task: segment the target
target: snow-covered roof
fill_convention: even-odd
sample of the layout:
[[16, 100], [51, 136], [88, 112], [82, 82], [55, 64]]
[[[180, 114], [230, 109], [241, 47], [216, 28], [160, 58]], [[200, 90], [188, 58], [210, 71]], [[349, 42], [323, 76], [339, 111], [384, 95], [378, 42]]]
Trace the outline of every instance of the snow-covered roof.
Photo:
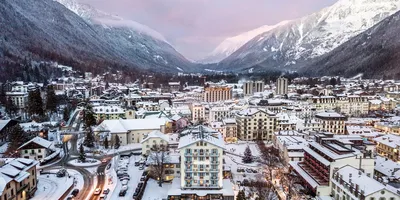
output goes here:
[[49, 141], [42, 138], [38, 136], [36, 136], [36, 137], [25, 143], [18, 148], [19, 149], [21, 149], [27, 145], [31, 143], [34, 143], [47, 149], [48, 147], [49, 149], [52, 144], [53, 143]]
[[301, 176], [302, 176], [305, 181], [307, 181], [312, 188], [316, 188], [319, 184], [305, 171], [297, 164], [300, 162], [296, 161], [289, 161], [289, 165]]
[[141, 143], [142, 143], [150, 139], [159, 138], [167, 142], [169, 141], [169, 136], [157, 130], [151, 132], [146, 136], [147, 137], [143, 139]]
[[0, 130], [1, 130], [12, 120], [0, 120]]
[[187, 134], [180, 138], [178, 149], [180, 149], [196, 143], [200, 141], [206, 142], [218, 147], [225, 149], [224, 141], [222, 137], [222, 134], [210, 128], [200, 125], [198, 126], [189, 128], [189, 130], [185, 130], [185, 134], [186, 132]]
[[2, 195], [6, 186], [6, 184], [12, 181], [20, 182], [26, 179], [30, 174], [26, 170], [30, 169], [33, 166], [38, 164], [39, 162], [34, 160], [22, 158], [14, 158], [12, 159], [8, 159], [6, 160], [6, 164], [1, 167], [0, 168], [0, 195]]
[[[359, 188], [364, 191], [364, 195], [367, 196], [381, 190], [385, 188], [385, 186], [372, 178], [367, 176], [366, 174], [361, 172], [357, 169], [351, 166], [347, 165], [339, 169], [336, 173], [341, 175], [341, 177], [345, 182], [349, 183], [351, 178], [351, 182], [355, 185], [358, 185], [358, 189]], [[332, 181], [336, 181], [333, 178]], [[337, 185], [339, 185], [340, 186], [341, 185], [337, 183]]]
[[151, 118], [149, 119], [128, 119], [108, 120], [104, 120], [100, 125], [95, 128], [95, 131], [109, 131], [112, 133], [125, 133], [129, 131], [138, 130], [160, 130], [162, 125], [164, 125], [170, 120], [163, 118]]
[[400, 163], [394, 162], [393, 160], [389, 159], [379, 156], [377, 156], [375, 160], [376, 164], [375, 165], [375, 170], [378, 171], [388, 177], [393, 177], [397, 179], [400, 179]]
[[389, 134], [387, 135], [383, 135], [385, 136], [378, 137], [374, 139], [375, 141], [383, 144], [387, 146], [389, 146], [393, 148], [398, 148], [400, 145], [400, 136]]
[[324, 117], [322, 118], [327, 117], [331, 117], [340, 118], [344, 118], [344, 116], [338, 113], [334, 112], [320, 112], [322, 113], [318, 113], [314, 116], [319, 117]]
[[[353, 148], [349, 153], [338, 154], [331, 150], [314, 141], [315, 142], [310, 142], [309, 145], [317, 149], [321, 152], [325, 154], [327, 156], [334, 160], [346, 158], [354, 156], [361, 154], [361, 152]], [[328, 144], [333, 148], [335, 148], [334, 144]]]

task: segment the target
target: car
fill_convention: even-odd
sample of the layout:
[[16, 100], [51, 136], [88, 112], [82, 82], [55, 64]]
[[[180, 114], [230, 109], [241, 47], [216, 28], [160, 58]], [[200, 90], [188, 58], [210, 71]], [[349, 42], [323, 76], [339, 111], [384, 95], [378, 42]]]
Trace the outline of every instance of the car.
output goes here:
[[71, 196], [72, 194], [75, 198], [79, 192], [79, 189], [75, 189], [71, 192]]
[[129, 176], [122, 176], [124, 177], [120, 177], [120, 181], [125, 180], [129, 181], [130, 180]]
[[140, 188], [138, 186], [135, 191], [135, 192], [139, 193], [140, 192]]
[[69, 196], [66, 200], [73, 200], [75, 198], [73, 196]]
[[258, 171], [254, 169], [252, 169], [253, 174], [254, 173], [258, 173]]
[[252, 170], [248, 168], [246, 168], [246, 172], [248, 173], [252, 173]]
[[136, 191], [133, 195], [134, 200], [136, 197], [137, 199], [137, 197], [139, 193], [137, 192]]
[[122, 180], [121, 183], [123, 185], [127, 185], [128, 184], [128, 180]]
[[139, 170], [144, 170], [144, 166], [143, 165], [139, 167]]
[[110, 191], [110, 189], [108, 188], [104, 190], [103, 189], [103, 194], [108, 194]]
[[144, 171], [142, 174], [142, 176], [147, 176], [148, 175], [148, 171]]
[[121, 197], [124, 197], [126, 194], [126, 190], [121, 190], [119, 193], [120, 198]]
[[137, 160], [134, 164], [135, 166], [139, 166], [140, 164]]
[[103, 163], [107, 163], [109, 161], [105, 158], [100, 161]]
[[101, 192], [101, 188], [96, 188], [94, 192], [94, 195], [99, 195]]
[[128, 186], [127, 185], [123, 185], [121, 188], [121, 190], [126, 190], [124, 191], [128, 190]]
[[144, 181], [146, 177], [143, 177], [143, 175], [140, 179], [140, 181]]
[[138, 185], [138, 188], [140, 188], [144, 185], [143, 184], [141, 181]]

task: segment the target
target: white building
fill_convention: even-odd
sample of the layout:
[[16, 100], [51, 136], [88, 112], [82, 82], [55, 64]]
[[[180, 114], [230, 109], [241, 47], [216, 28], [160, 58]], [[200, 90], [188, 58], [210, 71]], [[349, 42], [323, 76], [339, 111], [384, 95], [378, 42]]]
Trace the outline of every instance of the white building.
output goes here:
[[275, 132], [277, 124], [277, 119], [276, 114], [268, 110], [257, 108], [249, 108], [241, 111], [236, 114], [237, 134], [239, 139], [247, 141], [252, 140], [256, 140], [260, 138], [264, 140], [272, 140], [273, 132]]
[[209, 115], [208, 122], [210, 123], [216, 121], [222, 121], [224, 119], [233, 117], [233, 115], [228, 107], [224, 106], [212, 106], [209, 110]]
[[20, 157], [22, 158], [35, 160], [39, 161], [49, 155], [52, 151], [50, 148], [52, 144], [52, 143], [38, 136], [25, 143], [18, 148], [18, 152], [20, 153]]
[[348, 165], [341, 168], [333, 174], [333, 178], [331, 180], [331, 185], [332, 187], [331, 194], [335, 199], [346, 200], [344, 199], [365, 200], [396, 200], [400, 199], [400, 197], [395, 188], [389, 185], [385, 185], [375, 180], [370, 176], [367, 175], [363, 172], [356, 168]]
[[234, 200], [234, 193], [232, 187], [232, 183], [228, 180], [223, 180], [223, 152], [225, 148], [221, 133], [204, 126], [198, 126], [185, 131], [180, 139], [178, 148], [180, 152], [181, 162], [181, 175], [180, 179], [174, 179], [171, 188], [168, 193], [169, 199], [173, 198], [182, 199], [204, 198], [209, 199], [219, 199]]
[[142, 146], [142, 154], [147, 155], [149, 155], [150, 151], [153, 146], [168, 145], [169, 139], [168, 135], [165, 134], [157, 130], [155, 131], [153, 131], [148, 134], [145, 137], [141, 142]]
[[288, 94], [288, 79], [286, 78], [281, 77], [277, 79], [276, 86], [276, 93], [277, 95], [281, 95]]

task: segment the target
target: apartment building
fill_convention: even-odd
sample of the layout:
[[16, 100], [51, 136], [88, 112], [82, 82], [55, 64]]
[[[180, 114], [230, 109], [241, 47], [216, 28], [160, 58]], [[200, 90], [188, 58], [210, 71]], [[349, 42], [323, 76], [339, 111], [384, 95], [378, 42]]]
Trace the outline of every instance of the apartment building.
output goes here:
[[331, 196], [335, 199], [339, 199], [343, 200], [347, 199], [362, 200], [395, 200], [399, 199], [399, 195], [395, 188], [385, 185], [375, 180], [370, 176], [358, 169], [352, 166], [347, 165], [334, 172], [333, 176], [331, 180]]
[[234, 194], [231, 181], [223, 179], [223, 152], [225, 148], [222, 134], [202, 125], [194, 127], [181, 134], [185, 136], [180, 137], [178, 148], [180, 152], [181, 162], [180, 168], [181, 172], [181, 177], [173, 180], [172, 185], [168, 193], [168, 199], [217, 199], [234, 200]]
[[315, 116], [315, 120], [321, 124], [321, 128], [323, 132], [324, 131], [330, 132], [336, 134], [345, 134], [345, 122], [347, 119], [346, 117], [342, 115], [332, 111], [330, 112], [325, 112], [317, 113]]
[[26, 92], [14, 91], [10, 91], [12, 92], [6, 92], [6, 98], [11, 100], [16, 107], [20, 109], [23, 109], [27, 107], [28, 97], [28, 93]]
[[97, 106], [92, 108], [94, 115], [93, 115], [97, 121], [106, 120], [110, 120], [114, 119], [125, 118], [125, 112], [121, 107], [117, 106]]
[[281, 77], [277, 79], [276, 86], [276, 94], [279, 95], [283, 95], [288, 94], [288, 79], [286, 78]]
[[248, 141], [260, 139], [267, 140], [272, 140], [273, 134], [277, 127], [277, 119], [276, 114], [270, 111], [259, 108], [249, 108], [236, 113], [237, 135], [240, 140]]
[[230, 100], [232, 99], [232, 88], [227, 86], [209, 86], [204, 89], [203, 97], [203, 101], [206, 102], [214, 102]]
[[400, 136], [390, 134], [375, 138], [374, 141], [377, 143], [376, 148], [376, 152], [383, 157], [385, 157], [392, 160], [396, 162], [400, 162]]
[[283, 159], [285, 163], [289, 163], [291, 161], [302, 161], [304, 158], [304, 152], [303, 148], [307, 146], [308, 142], [298, 133], [294, 131], [292, 135], [288, 132], [276, 132], [274, 141], [275, 147], [279, 148], [280, 155]]
[[37, 189], [37, 183], [38, 183], [36, 167], [39, 162], [34, 160], [22, 158], [15, 158], [17, 159], [6, 160], [8, 161], [2, 160], [0, 162], [4, 164], [0, 167], [0, 198], [6, 200], [25, 200], [30, 198], [34, 196], [34, 194]]
[[233, 115], [230, 109], [226, 106], [213, 106], [209, 109], [209, 113], [208, 122], [221, 121], [224, 119], [233, 117]]
[[196, 122], [200, 121], [204, 121], [205, 119], [205, 106], [201, 104], [197, 103], [193, 103], [191, 107], [192, 113], [192, 121]]
[[228, 119], [223, 119], [222, 122], [224, 126], [224, 129], [223, 134], [225, 142], [230, 143], [232, 143], [237, 142], [238, 138], [237, 137], [237, 129], [236, 120], [233, 118], [226, 118]]
[[250, 96], [257, 92], [263, 92], [264, 90], [264, 85], [265, 85], [263, 81], [247, 81], [243, 83], [243, 92], [245, 96]]
[[331, 180], [335, 172], [342, 167], [348, 165], [359, 168], [365, 172], [368, 176], [372, 176], [374, 171], [374, 164], [375, 158], [370, 145], [364, 145], [362, 138], [352, 139], [342, 139], [334, 138], [333, 135], [317, 135], [317, 140], [310, 142], [307, 146], [303, 148], [304, 152], [304, 157], [303, 161], [290, 161], [289, 163], [291, 171], [295, 172], [304, 184], [304, 187], [308, 189], [313, 194], [319, 196], [327, 196], [331, 194], [332, 188]]
[[360, 116], [368, 114], [369, 108], [369, 104], [370, 104], [367, 98], [357, 95], [338, 95], [334, 96], [324, 96], [314, 97], [310, 99], [310, 103], [314, 103], [316, 110], [320, 112], [332, 110], [336, 110], [337, 112], [352, 116]]

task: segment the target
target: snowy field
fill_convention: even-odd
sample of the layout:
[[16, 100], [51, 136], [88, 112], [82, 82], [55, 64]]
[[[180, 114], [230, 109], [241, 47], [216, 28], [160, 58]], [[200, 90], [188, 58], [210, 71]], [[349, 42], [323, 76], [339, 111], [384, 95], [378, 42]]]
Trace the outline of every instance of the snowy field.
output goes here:
[[243, 154], [247, 146], [249, 146], [253, 156], [260, 156], [260, 152], [259, 152], [257, 144], [253, 142], [242, 142], [242, 141], [235, 144], [225, 144], [226, 151], [236, 154], [240, 155], [244, 155]]
[[94, 159], [86, 159], [87, 162], [83, 163], [82, 162], [78, 162], [78, 159], [74, 159], [70, 161], [69, 160], [68, 164], [78, 167], [91, 167], [96, 166], [101, 164], [102, 163], [98, 160]]
[[[66, 176], [61, 178], [57, 178], [55, 174], [47, 174], [45, 175], [39, 175], [38, 178], [38, 187], [33, 198], [31, 199], [36, 200], [51, 200], [58, 199], [67, 191], [70, 186], [74, 184], [74, 176], [71, 175], [71, 177]], [[56, 172], [57, 170], [53, 171], [51, 172]], [[83, 180], [81, 180], [81, 181], [83, 185]]]
[[148, 179], [150, 180], [147, 183], [147, 184], [142, 200], [158, 200], [167, 199], [168, 194], [168, 190], [169, 190], [172, 184], [170, 183], [163, 183], [162, 187], [159, 187], [158, 182], [152, 179]]

